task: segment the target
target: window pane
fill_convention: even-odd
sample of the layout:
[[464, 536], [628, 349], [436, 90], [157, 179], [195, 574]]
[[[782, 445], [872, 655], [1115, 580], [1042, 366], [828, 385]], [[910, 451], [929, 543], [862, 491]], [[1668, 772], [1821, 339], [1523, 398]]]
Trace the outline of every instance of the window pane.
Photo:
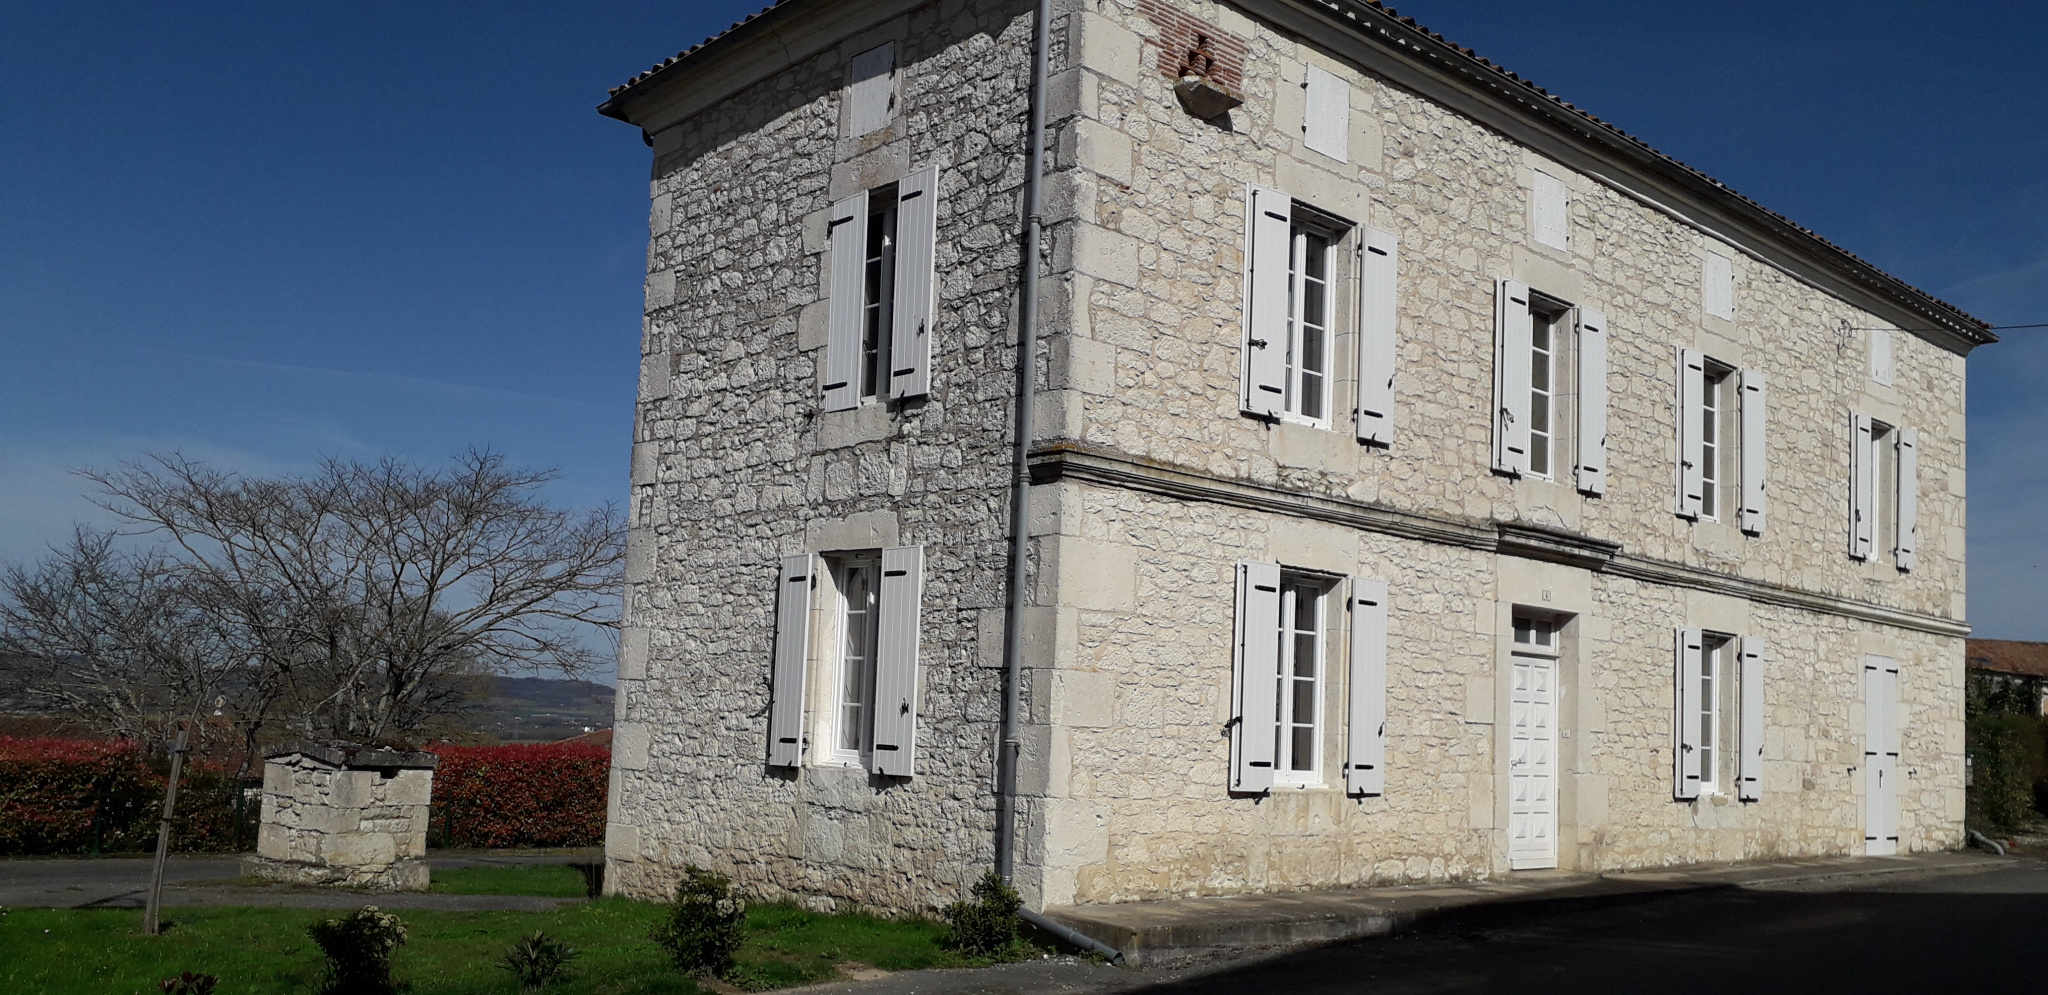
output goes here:
[[1297, 633], [1294, 639], [1295, 645], [1293, 673], [1298, 678], [1314, 678], [1316, 674], [1316, 637], [1314, 632]]
[[[1303, 320], [1305, 324], [1318, 327], [1325, 327], [1328, 322], [1326, 310], [1327, 302], [1326, 285], [1318, 280], [1311, 278], [1304, 281], [1304, 301]], [[1318, 363], [1315, 368], [1321, 368]]]
[[1303, 271], [1305, 275], [1317, 280], [1326, 279], [1328, 238], [1317, 234], [1307, 233], [1304, 240], [1306, 244], [1306, 264]]
[[1545, 474], [1549, 473], [1550, 461], [1549, 440], [1542, 436], [1532, 436], [1530, 450], [1531, 471], [1536, 473]]
[[1550, 433], [1550, 400], [1548, 396], [1539, 394], [1532, 397], [1530, 409], [1531, 419], [1531, 431], [1546, 434]]
[[1539, 314], [1531, 314], [1531, 336], [1532, 346], [1535, 350], [1546, 353], [1550, 351], [1551, 327], [1551, 321], [1547, 316]]
[[1314, 767], [1313, 745], [1314, 741], [1314, 731], [1312, 727], [1295, 727], [1292, 732], [1292, 737], [1289, 769], [1295, 771], [1312, 771]]

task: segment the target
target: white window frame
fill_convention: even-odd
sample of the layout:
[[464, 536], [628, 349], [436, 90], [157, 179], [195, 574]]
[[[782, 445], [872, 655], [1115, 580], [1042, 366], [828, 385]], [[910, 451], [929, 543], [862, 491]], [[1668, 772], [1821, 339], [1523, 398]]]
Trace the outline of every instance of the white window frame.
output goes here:
[[[881, 564], [878, 556], [834, 557], [830, 565], [834, 584], [834, 635], [829, 658], [831, 698], [822, 736], [826, 748], [818, 753], [823, 763], [871, 769], [873, 762], [873, 716], [878, 664], [881, 603]], [[850, 573], [858, 568], [869, 572], [865, 658], [859, 665], [865, 670], [866, 689], [855, 731], [858, 746], [850, 749], [843, 745], [846, 719], [848, 678], [852, 675], [847, 652], [851, 634]]]
[[[1275, 674], [1277, 701], [1275, 729], [1274, 787], [1317, 788], [1324, 784], [1322, 754], [1326, 735], [1325, 706], [1328, 689], [1328, 612], [1333, 586], [1328, 578], [1308, 574], [1282, 572], [1278, 637], [1279, 664]], [[1298, 636], [1309, 636], [1313, 647], [1312, 674], [1305, 680], [1311, 684], [1311, 712], [1305, 724], [1295, 710], [1295, 685], [1305, 679], [1296, 674], [1298, 659]], [[1297, 725], [1310, 727], [1308, 767], [1297, 770], [1293, 731]], [[1297, 612], [1302, 596], [1312, 597], [1312, 631], [1296, 628]]]
[[1513, 619], [1513, 651], [1518, 654], [1541, 656], [1557, 660], [1560, 656], [1560, 633], [1563, 626], [1557, 617], [1517, 612]]
[[[1335, 351], [1338, 277], [1337, 256], [1346, 231], [1307, 217], [1297, 210], [1290, 225], [1287, 272], [1288, 300], [1284, 363], [1286, 382], [1282, 419], [1321, 428], [1330, 428]], [[1320, 381], [1312, 390], [1304, 383], [1312, 375], [1300, 357], [1304, 351], [1306, 326], [1317, 326], [1322, 336], [1321, 369], [1312, 374]], [[1306, 272], [1304, 265], [1310, 238], [1323, 239], [1321, 276]], [[1307, 289], [1312, 280], [1322, 286], [1322, 304], [1319, 315], [1309, 314]], [[1320, 414], [1304, 414], [1304, 399], [1313, 394]]]
[[1732, 495], [1739, 506], [1741, 492], [1739, 480], [1735, 479], [1740, 471], [1740, 431], [1734, 419], [1736, 400], [1733, 388], [1738, 378], [1734, 368], [1708, 358], [1705, 365], [1701, 403], [1702, 458], [1701, 463], [1701, 520], [1718, 521], [1732, 517], [1726, 513]]
[[859, 346], [857, 393], [862, 404], [883, 403], [890, 399], [891, 352], [894, 322], [899, 213], [898, 184], [889, 184], [869, 192], [861, 242], [862, 261], [861, 338]]
[[1725, 794], [1729, 783], [1722, 775], [1726, 767], [1727, 742], [1730, 738], [1727, 727], [1728, 676], [1739, 669], [1734, 664], [1740, 638], [1727, 634], [1708, 631], [1702, 633], [1702, 642], [1699, 705], [1697, 711], [1684, 719], [1699, 730], [1700, 772], [1699, 791], [1701, 795]]
[[1871, 424], [1869, 455], [1873, 488], [1871, 496], [1873, 518], [1872, 529], [1872, 558], [1888, 553], [1896, 561], [1898, 532], [1900, 521], [1899, 510], [1900, 477], [1898, 461], [1898, 443], [1901, 427], [1873, 418]]
[[[1566, 460], [1570, 433], [1565, 427], [1576, 423], [1575, 414], [1567, 411], [1572, 384], [1560, 378], [1560, 373], [1571, 368], [1571, 332], [1576, 328], [1575, 307], [1531, 289], [1529, 302], [1530, 350], [1524, 359], [1528, 364], [1530, 434], [1526, 475], [1547, 481], [1559, 479], [1559, 466], [1574, 465]], [[1536, 330], [1539, 323], [1545, 327], [1547, 348], [1539, 348]], [[1539, 431], [1537, 413], [1539, 403], [1544, 413], [1541, 421], [1547, 428]], [[1538, 466], [1538, 451], [1543, 453], [1543, 466]], [[1546, 376], [1538, 378], [1539, 362]]]

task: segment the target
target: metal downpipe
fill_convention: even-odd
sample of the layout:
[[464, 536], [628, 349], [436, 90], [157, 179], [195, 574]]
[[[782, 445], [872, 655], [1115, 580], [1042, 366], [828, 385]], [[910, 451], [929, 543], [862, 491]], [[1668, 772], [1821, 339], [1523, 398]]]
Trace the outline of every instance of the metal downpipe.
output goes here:
[[1007, 595], [1004, 655], [1004, 694], [997, 764], [998, 795], [995, 849], [997, 871], [1006, 882], [1014, 879], [1018, 771], [1021, 749], [1018, 726], [1022, 703], [1024, 609], [1028, 569], [1030, 502], [1029, 450], [1035, 431], [1034, 420], [1040, 256], [1042, 237], [1042, 179], [1045, 155], [1046, 95], [1049, 70], [1052, 0], [1039, 0], [1036, 17], [1032, 74], [1030, 85], [1024, 231], [1019, 326], [1017, 405], [1010, 545], [1010, 574]]

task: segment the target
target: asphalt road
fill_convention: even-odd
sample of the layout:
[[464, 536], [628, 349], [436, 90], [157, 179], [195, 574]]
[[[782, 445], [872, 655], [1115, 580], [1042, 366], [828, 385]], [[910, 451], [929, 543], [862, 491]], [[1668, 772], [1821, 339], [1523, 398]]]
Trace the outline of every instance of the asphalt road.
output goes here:
[[1656, 895], [1483, 907], [1454, 914], [1413, 933], [1289, 955], [1134, 989], [1149, 995], [1359, 993], [1406, 995], [1413, 993], [1727, 991], [1745, 993], [1855, 993], [1993, 991], [2010, 982], [2037, 991], [2048, 972], [2048, 864], [2029, 860], [1986, 873], [1867, 884], [1840, 890], [1814, 885], [1794, 890], [1717, 889]]
[[[165, 907], [255, 905], [345, 909], [371, 901], [392, 907], [460, 909], [550, 909], [574, 900], [541, 897], [426, 894], [382, 894], [366, 900], [363, 893], [345, 890], [285, 887], [240, 878], [239, 857], [180, 855], [166, 859]], [[113, 857], [66, 859], [29, 858], [0, 860], [0, 906], [79, 908], [141, 908], [145, 903], [151, 865], [150, 858]], [[558, 863], [593, 857], [572, 855], [516, 856], [429, 857], [430, 866], [437, 870], [471, 866]]]

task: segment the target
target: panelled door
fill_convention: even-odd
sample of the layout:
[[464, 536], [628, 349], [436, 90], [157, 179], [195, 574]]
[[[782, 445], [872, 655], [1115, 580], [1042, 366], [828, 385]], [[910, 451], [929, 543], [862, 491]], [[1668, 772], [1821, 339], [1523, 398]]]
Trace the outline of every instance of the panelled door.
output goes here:
[[1557, 660], [1550, 657], [1517, 654], [1512, 657], [1511, 694], [1508, 857], [1511, 870], [1556, 867], [1557, 786], [1556, 693]]
[[1894, 855], [1898, 846], [1898, 779], [1899, 735], [1897, 725], [1897, 693], [1898, 669], [1895, 659], [1878, 656], [1867, 656], [1864, 664], [1865, 718], [1866, 722], [1864, 756], [1866, 854], [1871, 855]]

